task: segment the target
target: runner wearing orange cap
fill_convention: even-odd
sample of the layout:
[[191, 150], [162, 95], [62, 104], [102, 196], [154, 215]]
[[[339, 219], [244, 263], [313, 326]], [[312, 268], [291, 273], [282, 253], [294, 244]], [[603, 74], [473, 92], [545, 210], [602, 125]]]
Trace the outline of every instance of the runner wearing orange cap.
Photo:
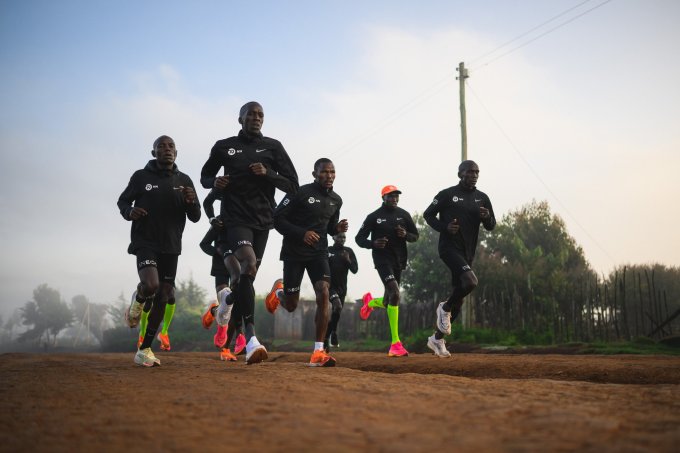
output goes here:
[[407, 356], [408, 352], [403, 346], [399, 338], [398, 329], [398, 319], [400, 296], [399, 284], [402, 270], [406, 268], [407, 258], [407, 249], [406, 242], [415, 242], [418, 238], [419, 234], [410, 214], [398, 206], [400, 191], [395, 185], [386, 185], [381, 191], [383, 203], [381, 207], [367, 216], [355, 238], [357, 244], [361, 247], [371, 249], [375, 267], [384, 285], [385, 290], [383, 298], [373, 299], [369, 292], [363, 296], [364, 305], [361, 309], [361, 319], [367, 319], [374, 307], [384, 307], [383, 300], [387, 301], [387, 311], [392, 339], [392, 343], [388, 355], [393, 356]]

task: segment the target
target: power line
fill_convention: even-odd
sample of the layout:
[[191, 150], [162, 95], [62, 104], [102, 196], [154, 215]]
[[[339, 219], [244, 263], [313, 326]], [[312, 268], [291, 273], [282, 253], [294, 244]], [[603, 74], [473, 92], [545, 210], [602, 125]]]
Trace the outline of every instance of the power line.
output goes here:
[[[613, 0], [605, 0], [605, 1], [569, 19], [525, 42], [492, 59], [482, 65], [478, 66], [478, 68], [484, 67], [490, 65], [491, 63], [512, 53], [545, 36], [568, 24], [602, 6], [612, 1]], [[541, 28], [539, 26], [534, 28]], [[583, 3], [580, 4], [576, 6], [582, 5]], [[549, 23], [552, 19], [548, 21]], [[530, 32], [524, 33], [526, 34]], [[473, 69], [476, 70], [477, 68]]]
[[468, 64], [472, 64], [490, 55], [525, 36], [534, 31], [555, 20], [573, 10], [593, 0], [586, 0], [568, 9], [532, 28], [524, 32], [492, 50], [474, 59], [469, 61]]
[[612, 263], [616, 263], [614, 259], [609, 253], [589, 232], [577, 219], [555, 193], [550, 188], [548, 185], [533, 167], [520, 150], [514, 143], [477, 94], [466, 81], [466, 86], [472, 93], [489, 117], [513, 149], [530, 171], [575, 223], [591, 240], [610, 260]]

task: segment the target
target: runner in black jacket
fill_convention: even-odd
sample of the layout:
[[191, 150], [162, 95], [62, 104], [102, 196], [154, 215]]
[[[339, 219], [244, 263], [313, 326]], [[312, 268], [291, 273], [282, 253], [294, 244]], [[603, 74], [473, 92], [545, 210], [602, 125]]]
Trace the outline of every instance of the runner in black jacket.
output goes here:
[[474, 161], [466, 160], [461, 163], [458, 170], [460, 184], [440, 191], [423, 214], [425, 221], [440, 234], [438, 249], [440, 257], [451, 272], [453, 290], [451, 296], [445, 301], [439, 304], [436, 311], [437, 319], [437, 328], [433, 336], [428, 338], [428, 346], [438, 357], [450, 357], [445, 345], [444, 336], [451, 333], [451, 322], [458, 316], [464, 299], [479, 283], [471, 267], [477, 245], [480, 223], [489, 231], [494, 229], [496, 222], [489, 196], [476, 189], [480, 169]]
[[306, 270], [314, 287], [316, 298], [316, 341], [309, 366], [335, 366], [335, 360], [324, 349], [324, 341], [329, 315], [329, 290], [330, 274], [327, 236], [347, 231], [348, 227], [347, 219], [339, 220], [339, 214], [342, 203], [341, 197], [333, 191], [333, 183], [335, 179], [335, 167], [329, 159], [323, 158], [315, 162], [313, 175], [315, 179], [313, 183], [302, 186], [295, 195], [287, 194], [274, 212], [274, 221], [276, 230], [283, 235], [283, 240], [280, 258], [283, 262], [283, 279], [276, 280], [270, 293], [265, 300], [268, 310], [273, 313], [280, 304], [290, 313], [297, 308], [302, 280]]
[[[201, 182], [204, 187], [222, 191], [221, 216], [226, 227], [219, 239], [223, 249], [232, 251], [240, 266], [240, 271], [233, 275], [235, 289], [232, 296], [228, 288], [222, 289], [216, 319], [219, 325], [227, 326], [233, 303], [238, 300], [243, 314], [247, 341], [246, 360], [248, 364], [260, 362], [268, 357], [266, 350], [256, 339], [254, 325], [254, 306], [255, 294], [253, 283], [266, 246], [269, 232], [273, 225], [272, 215], [275, 205], [274, 196], [276, 188], [287, 193], [294, 193], [298, 187], [297, 173], [288, 155], [279, 141], [264, 136], [260, 133], [264, 117], [263, 109], [259, 103], [249, 102], [241, 108], [238, 121], [243, 127], [237, 136], [220, 140], [213, 146], [208, 161], [204, 164], [201, 174]], [[224, 168], [224, 175], [215, 177], [221, 168]]]
[[191, 179], [185, 174], [180, 172], [175, 164], [177, 153], [173, 139], [167, 136], [161, 136], [154, 142], [152, 155], [156, 158], [148, 162], [144, 169], [136, 171], [132, 176], [127, 187], [120, 196], [117, 204], [123, 218], [132, 222], [131, 231], [131, 242], [127, 252], [136, 255], [138, 272], [140, 280], [131, 302], [125, 314], [129, 327], [138, 325], [144, 304], [152, 305], [145, 334], [135, 356], [135, 363], [146, 366], [153, 366], [160, 363], [151, 350], [151, 345], [166, 310], [166, 305], [174, 313], [174, 283], [179, 255], [181, 251], [181, 240], [187, 217], [194, 223], [200, 219], [201, 211]]
[[367, 319], [374, 307], [384, 307], [383, 300], [388, 300], [387, 310], [392, 338], [392, 344], [388, 353], [389, 356], [407, 356], [408, 353], [400, 341], [398, 331], [398, 314], [400, 298], [399, 284], [402, 270], [406, 268], [407, 258], [407, 249], [406, 242], [413, 242], [418, 239], [419, 233], [409, 213], [397, 206], [401, 192], [394, 185], [388, 185], [383, 188], [381, 192], [383, 203], [379, 209], [368, 215], [357, 234], [355, 239], [358, 245], [364, 248], [372, 249], [373, 261], [385, 288], [384, 298], [373, 299], [369, 292], [363, 296], [364, 305], [361, 309], [360, 315], [363, 319]]
[[324, 342], [324, 347], [328, 352], [329, 346], [339, 347], [337, 335], [337, 328], [342, 309], [343, 309], [347, 290], [347, 278], [349, 270], [355, 275], [358, 271], [358, 265], [356, 257], [352, 249], [344, 246], [346, 239], [346, 233], [339, 233], [334, 236], [334, 245], [328, 248], [331, 279], [329, 294], [331, 306], [331, 314]]

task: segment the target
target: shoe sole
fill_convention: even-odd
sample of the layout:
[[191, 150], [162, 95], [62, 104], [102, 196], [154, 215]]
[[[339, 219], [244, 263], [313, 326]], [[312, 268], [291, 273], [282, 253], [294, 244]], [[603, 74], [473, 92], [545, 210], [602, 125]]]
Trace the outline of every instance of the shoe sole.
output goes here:
[[261, 348], [253, 352], [253, 353], [250, 358], [246, 359], [246, 364], [249, 365], [259, 363], [267, 359], [268, 357], [267, 353], [265, 349]]
[[[219, 305], [215, 304], [211, 304], [208, 308], [207, 310], [202, 317], [202, 325], [205, 330], [209, 329], [214, 321], [214, 317], [210, 312], [213, 307], [217, 307]], [[209, 323], [207, 320], [205, 319], [209, 319]]]
[[406, 357], [410, 354], [408, 352], [404, 354], [402, 354], [388, 353], [388, 357]]
[[135, 359], [134, 363], [140, 366], [147, 367], [161, 366], [160, 362], [157, 362], [155, 361], [151, 364], [146, 363], [148, 362], [142, 361], [141, 363], [139, 362]]

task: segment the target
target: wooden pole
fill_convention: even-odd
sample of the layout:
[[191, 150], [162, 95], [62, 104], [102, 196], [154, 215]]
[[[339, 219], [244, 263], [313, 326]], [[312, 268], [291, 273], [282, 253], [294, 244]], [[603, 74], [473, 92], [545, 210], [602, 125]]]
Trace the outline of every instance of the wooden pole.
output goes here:
[[460, 74], [457, 78], [459, 81], [459, 94], [460, 104], [461, 126], [461, 162], [467, 160], [467, 142], [466, 119], [465, 96], [465, 79], [469, 78], [467, 69], [464, 67], [464, 63], [460, 62], [457, 70]]

